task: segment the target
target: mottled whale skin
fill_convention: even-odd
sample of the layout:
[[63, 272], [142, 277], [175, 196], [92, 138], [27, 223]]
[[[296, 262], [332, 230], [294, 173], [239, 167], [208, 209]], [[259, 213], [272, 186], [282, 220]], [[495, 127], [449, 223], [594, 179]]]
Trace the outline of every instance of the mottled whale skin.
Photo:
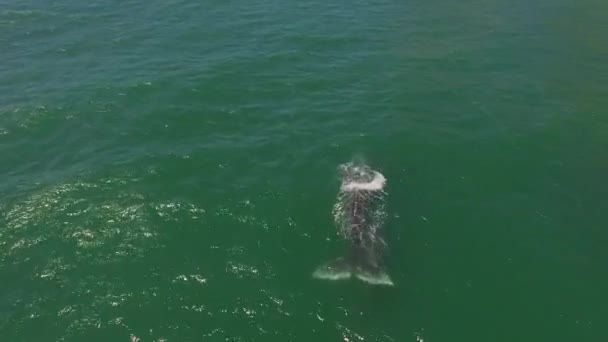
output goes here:
[[370, 284], [385, 285], [393, 285], [392, 281], [385, 270], [383, 262], [383, 257], [387, 246], [381, 235], [382, 231], [382, 225], [385, 214], [384, 205], [386, 179], [383, 175], [364, 164], [348, 163], [340, 166], [342, 177], [342, 182], [336, 203], [333, 212], [335, 221], [340, 235], [349, 242], [349, 249], [345, 256], [339, 257], [321, 265], [314, 271], [313, 276], [320, 279], [334, 280], [347, 279], [354, 276]]

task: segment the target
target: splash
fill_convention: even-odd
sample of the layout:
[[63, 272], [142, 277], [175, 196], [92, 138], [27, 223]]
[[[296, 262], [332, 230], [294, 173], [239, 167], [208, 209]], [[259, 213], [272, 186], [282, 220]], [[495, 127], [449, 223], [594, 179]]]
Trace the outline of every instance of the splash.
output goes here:
[[340, 166], [340, 168], [342, 175], [342, 180], [341, 191], [344, 192], [356, 191], [361, 190], [373, 192], [382, 191], [386, 183], [385, 177], [380, 173], [371, 169], [370, 167], [364, 164], [347, 163]]

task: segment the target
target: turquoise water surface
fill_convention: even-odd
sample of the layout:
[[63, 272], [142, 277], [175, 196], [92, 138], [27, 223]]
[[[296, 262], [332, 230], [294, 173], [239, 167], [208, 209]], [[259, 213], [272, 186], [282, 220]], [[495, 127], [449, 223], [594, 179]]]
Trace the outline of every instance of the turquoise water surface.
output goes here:
[[[2, 341], [406, 341], [419, 342], [608, 341], [608, 226], [608, 165], [608, 3], [598, 0], [507, 1], [493, 0], [449, 1], [353, 0], [153, 1], [0, 0], [0, 336]], [[390, 248], [386, 262], [395, 287], [371, 286], [357, 280], [335, 282], [313, 279], [312, 272], [320, 263], [345, 251], [330, 213], [340, 186], [338, 166], [357, 157], [386, 176], [386, 240]]]

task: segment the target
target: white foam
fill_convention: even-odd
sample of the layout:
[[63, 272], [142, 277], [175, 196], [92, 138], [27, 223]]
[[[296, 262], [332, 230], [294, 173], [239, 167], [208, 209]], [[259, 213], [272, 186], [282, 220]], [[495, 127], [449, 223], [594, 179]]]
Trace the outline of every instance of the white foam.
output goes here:
[[374, 170], [374, 175], [373, 179], [369, 182], [351, 182], [342, 184], [341, 189], [343, 191], [349, 191], [362, 190], [375, 191], [382, 190], [386, 183], [386, 178], [380, 173]]
[[351, 278], [351, 274], [350, 270], [346, 270], [336, 271], [325, 269], [318, 269], [313, 273], [313, 277], [318, 279], [331, 280], [340, 280], [347, 279]]
[[379, 274], [369, 274], [365, 272], [358, 272], [357, 274], [356, 272], [356, 277], [365, 282], [372, 285], [379, 285], [394, 286], [394, 284], [390, 278], [387, 274], [383, 272]]

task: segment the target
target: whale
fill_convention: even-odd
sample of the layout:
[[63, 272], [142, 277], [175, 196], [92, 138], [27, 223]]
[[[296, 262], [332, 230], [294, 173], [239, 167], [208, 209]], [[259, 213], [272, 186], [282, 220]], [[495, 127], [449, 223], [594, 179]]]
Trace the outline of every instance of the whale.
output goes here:
[[339, 236], [347, 242], [347, 251], [340, 256], [324, 263], [317, 267], [313, 273], [313, 278], [329, 280], [341, 280], [355, 277], [369, 284], [390, 286], [394, 285], [386, 270], [384, 258], [387, 249], [387, 245], [382, 235], [382, 227], [386, 213], [384, 204], [386, 195], [385, 191], [386, 179], [383, 175], [366, 164], [350, 162], [340, 165], [341, 183], [336, 202], [332, 210], [335, 223]]

